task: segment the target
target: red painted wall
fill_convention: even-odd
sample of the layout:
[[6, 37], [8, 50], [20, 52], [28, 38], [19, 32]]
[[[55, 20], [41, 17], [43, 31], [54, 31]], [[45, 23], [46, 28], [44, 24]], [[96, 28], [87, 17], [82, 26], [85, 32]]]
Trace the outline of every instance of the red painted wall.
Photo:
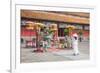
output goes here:
[[32, 30], [22, 29], [21, 30], [21, 36], [36, 36], [36, 32]]

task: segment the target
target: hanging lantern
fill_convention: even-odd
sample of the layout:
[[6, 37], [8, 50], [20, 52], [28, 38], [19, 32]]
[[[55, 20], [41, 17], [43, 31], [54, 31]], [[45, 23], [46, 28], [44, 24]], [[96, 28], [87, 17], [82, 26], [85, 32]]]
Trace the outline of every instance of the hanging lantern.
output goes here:
[[36, 30], [39, 30], [45, 26], [44, 24], [40, 23], [35, 23], [35, 26]]
[[65, 27], [68, 29], [69, 33], [70, 37], [72, 33], [72, 32], [75, 28], [75, 26], [69, 25]]
[[33, 30], [34, 30], [34, 22], [30, 21], [27, 21], [26, 24], [26, 29]]
[[72, 29], [72, 30], [75, 29], [75, 26], [69, 25], [65, 28]]
[[57, 29], [57, 24], [51, 24], [51, 29], [52, 31], [56, 31]]

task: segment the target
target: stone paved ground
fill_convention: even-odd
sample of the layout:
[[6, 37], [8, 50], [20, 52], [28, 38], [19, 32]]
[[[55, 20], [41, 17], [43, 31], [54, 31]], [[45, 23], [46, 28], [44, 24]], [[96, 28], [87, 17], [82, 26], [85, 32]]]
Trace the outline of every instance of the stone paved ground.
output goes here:
[[89, 59], [89, 42], [83, 42], [79, 43], [79, 45], [80, 55], [76, 56], [73, 56], [73, 52], [72, 49], [68, 50], [64, 49], [66, 50], [55, 51], [42, 53], [33, 53], [33, 48], [21, 48], [21, 63], [26, 63], [39, 62], [43, 62], [58, 61], [69, 61], [80, 60], [84, 60]]

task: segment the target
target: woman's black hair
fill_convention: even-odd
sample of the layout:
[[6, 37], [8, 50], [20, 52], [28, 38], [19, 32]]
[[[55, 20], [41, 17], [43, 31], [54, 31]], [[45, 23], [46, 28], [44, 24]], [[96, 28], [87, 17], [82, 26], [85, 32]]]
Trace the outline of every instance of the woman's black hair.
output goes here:
[[73, 37], [75, 38], [76, 41], [77, 39], [77, 37]]

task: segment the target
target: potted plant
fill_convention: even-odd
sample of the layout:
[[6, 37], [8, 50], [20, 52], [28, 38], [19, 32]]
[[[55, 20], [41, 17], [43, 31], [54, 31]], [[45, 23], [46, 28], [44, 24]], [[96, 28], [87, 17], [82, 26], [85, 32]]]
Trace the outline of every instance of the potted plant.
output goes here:
[[64, 29], [64, 35], [66, 35], [64, 36], [69, 35], [69, 30], [68, 29]]

